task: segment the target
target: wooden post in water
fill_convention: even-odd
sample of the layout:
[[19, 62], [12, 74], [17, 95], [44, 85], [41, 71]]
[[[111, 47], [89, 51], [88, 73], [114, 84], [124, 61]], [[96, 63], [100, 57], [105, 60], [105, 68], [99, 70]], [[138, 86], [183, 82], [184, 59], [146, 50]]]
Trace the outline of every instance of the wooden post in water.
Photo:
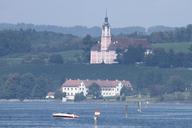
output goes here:
[[141, 101], [141, 97], [140, 92], [138, 96], [138, 101], [137, 105], [138, 107], [137, 111], [140, 112], [142, 112], [142, 107], [141, 109], [142, 102]]
[[94, 126], [97, 127], [98, 117], [99, 119], [100, 113], [99, 111], [95, 111], [94, 116]]
[[137, 111], [140, 112], [142, 112], [141, 105], [142, 104], [141, 101], [138, 101], [138, 107]]
[[96, 128], [97, 124], [98, 117], [94, 116], [94, 125]]
[[125, 110], [125, 117], [127, 120], [128, 116], [128, 103], [126, 101]]

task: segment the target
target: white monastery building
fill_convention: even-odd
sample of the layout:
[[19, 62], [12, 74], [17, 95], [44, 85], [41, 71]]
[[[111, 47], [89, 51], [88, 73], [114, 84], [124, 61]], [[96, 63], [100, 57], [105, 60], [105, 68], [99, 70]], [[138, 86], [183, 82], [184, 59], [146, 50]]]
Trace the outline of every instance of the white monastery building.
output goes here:
[[120, 91], [123, 86], [125, 86], [131, 89], [132, 89], [132, 86], [130, 82], [128, 81], [122, 80], [124, 81], [114, 80], [78, 80], [74, 80], [68, 79], [70, 80], [66, 80], [62, 85], [62, 92], [65, 92], [66, 94], [66, 98], [70, 100], [74, 100], [76, 92], [77, 93], [81, 93], [81, 91], [84, 95], [85, 97], [88, 93], [88, 89], [90, 85], [91, 86], [94, 83], [98, 84], [101, 88], [101, 95], [104, 97], [118, 96], [120, 95]]
[[90, 58], [90, 63], [93, 64], [100, 64], [102, 63], [109, 64], [118, 63], [115, 61], [117, 57], [116, 51], [112, 49], [110, 49], [110, 45], [112, 44], [111, 35], [110, 23], [109, 25], [107, 14], [106, 15], [104, 22], [102, 26], [102, 31], [101, 40], [100, 44], [95, 46], [95, 47], [92, 48]]

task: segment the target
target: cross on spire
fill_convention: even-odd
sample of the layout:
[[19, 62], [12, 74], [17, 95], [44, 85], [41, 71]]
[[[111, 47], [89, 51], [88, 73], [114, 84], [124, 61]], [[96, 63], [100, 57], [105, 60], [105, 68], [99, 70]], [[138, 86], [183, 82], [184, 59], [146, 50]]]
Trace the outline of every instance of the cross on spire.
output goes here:
[[105, 19], [105, 23], [108, 23], [108, 19], [107, 12], [107, 8], [106, 10], [106, 14]]
[[107, 7], [106, 10], [106, 16], [104, 17], [107, 17]]

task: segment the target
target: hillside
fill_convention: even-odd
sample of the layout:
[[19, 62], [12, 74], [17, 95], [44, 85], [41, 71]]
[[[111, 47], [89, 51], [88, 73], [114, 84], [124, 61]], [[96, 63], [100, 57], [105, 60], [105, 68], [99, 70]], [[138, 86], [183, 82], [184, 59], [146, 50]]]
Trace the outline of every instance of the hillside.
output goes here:
[[[92, 27], [79, 26], [69, 27], [65, 27], [50, 25], [40, 25], [28, 24], [22, 23], [16, 24], [0, 23], [0, 30], [18, 30], [22, 29], [24, 30], [31, 29], [35, 29], [37, 31], [46, 31], [59, 33], [68, 34], [72, 34], [76, 36], [83, 37], [88, 34], [92, 36], [97, 37], [101, 35], [101, 27], [96, 26]], [[144, 27], [136, 26], [129, 26], [131, 27], [116, 28], [112, 28], [112, 31], [113, 35], [125, 34], [129, 34], [137, 32], [144, 33], [145, 33], [146, 29]]]
[[171, 43], [159, 43], [151, 44], [151, 47], [154, 48], [162, 48], [166, 50], [167, 51], [171, 50], [171, 49], [175, 51], [176, 52], [181, 52], [186, 53], [190, 52], [189, 48], [191, 47], [192, 43], [192, 42], [187, 42], [173, 43], [169, 42]]
[[[169, 36], [178, 43], [167, 43], [170, 39], [164, 38], [168, 35], [173, 33], [162, 32], [158, 33], [154, 33], [148, 36], [134, 34], [129, 36], [127, 35], [120, 35], [116, 37], [125, 39], [130, 38], [135, 41], [142, 39], [153, 39], [151, 43], [154, 48], [162, 48], [168, 51], [171, 47], [175, 52], [186, 52], [181, 54], [172, 52], [166, 52], [161, 49], [154, 49], [154, 53], [149, 56], [144, 56], [145, 49], [139, 46], [131, 46], [127, 48], [130, 50], [118, 50], [123, 53], [121, 55], [118, 59], [119, 64], [113, 65], [90, 65], [89, 62], [90, 49], [97, 43], [98, 38], [88, 35], [83, 38], [67, 34], [43, 31], [37, 31], [32, 29], [22, 30], [24, 29], [16, 30], [8, 30], [0, 31], [0, 98], [27, 98], [42, 98], [46, 95], [48, 91], [56, 91], [66, 79], [110, 79], [129, 80], [132, 84], [136, 92], [140, 91], [145, 94], [155, 96], [161, 96], [168, 93], [173, 93], [179, 91], [184, 92], [187, 88], [191, 89], [191, 82], [192, 72], [189, 70], [192, 65], [192, 59], [191, 61], [192, 54], [187, 52], [188, 48], [191, 47], [191, 43], [182, 43], [185, 42], [191, 42], [191, 33], [187, 31], [192, 29], [191, 24], [185, 28], [185, 35], [181, 34], [180, 38]], [[178, 29], [175, 33], [179, 34], [182, 29]], [[20, 91], [25, 93], [20, 97]], [[159, 40], [163, 40], [156, 44]], [[30, 84], [30, 88], [28, 88]]]
[[76, 79], [111, 79], [130, 80], [134, 86], [138, 85], [137, 86], [144, 83], [142, 83], [138, 82], [143, 78], [147, 79], [146, 80], [145, 82], [150, 82], [154, 79], [156, 83], [161, 84], [165, 84], [167, 80], [168, 80], [170, 76], [178, 76], [180, 77], [187, 82], [187, 83], [191, 81], [192, 74], [191, 70], [179, 68], [175, 69], [165, 69], [153, 67], [139, 67], [135, 66], [119, 65], [101, 65], [79, 64], [58, 64], [54, 65], [34, 64], [20, 64], [16, 65], [5, 65], [0, 67], [0, 77], [7, 75], [10, 73], [21, 73], [21, 74], [30, 72], [37, 76], [41, 75], [42, 74], [46, 74], [50, 78], [57, 81], [63, 80], [67, 78]]

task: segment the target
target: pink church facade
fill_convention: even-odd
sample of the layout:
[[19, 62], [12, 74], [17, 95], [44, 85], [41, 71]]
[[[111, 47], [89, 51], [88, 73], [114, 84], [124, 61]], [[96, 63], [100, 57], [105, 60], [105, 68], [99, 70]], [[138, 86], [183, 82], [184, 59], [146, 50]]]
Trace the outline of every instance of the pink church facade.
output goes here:
[[100, 44], [99, 44], [91, 50], [90, 61], [91, 64], [102, 64], [100, 63], [108, 64], [112, 64], [117, 63], [116, 61], [117, 55], [115, 50], [111, 49], [110, 50], [110, 46], [112, 43], [111, 36], [111, 32], [110, 25], [108, 21], [108, 17], [106, 15], [105, 20], [102, 26], [102, 31], [101, 40]]

